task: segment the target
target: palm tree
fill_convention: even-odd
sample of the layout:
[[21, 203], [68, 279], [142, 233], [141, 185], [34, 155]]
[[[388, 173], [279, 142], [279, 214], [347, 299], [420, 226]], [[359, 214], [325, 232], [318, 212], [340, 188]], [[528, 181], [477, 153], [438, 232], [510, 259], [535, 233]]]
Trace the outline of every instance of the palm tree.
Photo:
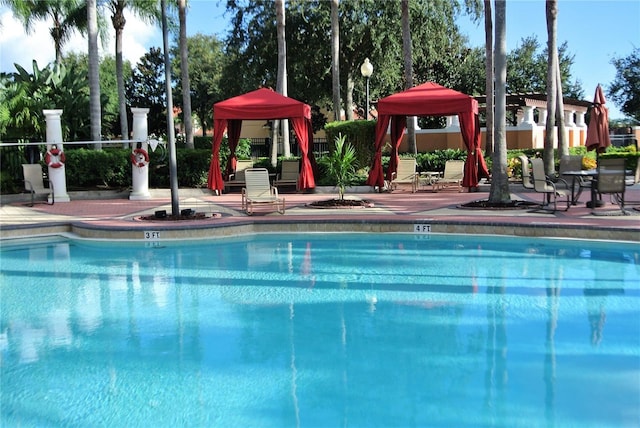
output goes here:
[[492, 7], [491, 0], [484, 0], [485, 32], [485, 55], [486, 59], [485, 66], [486, 78], [485, 82], [486, 106], [486, 116], [485, 155], [489, 156], [493, 154], [494, 136], [493, 130], [494, 124], [494, 81], [495, 77], [494, 68], [493, 43], [493, 21], [492, 16], [493, 12]]
[[[97, 0], [87, 0], [87, 7], [88, 46], [89, 74], [89, 89], [90, 107], [91, 141], [101, 141], [101, 114], [100, 91], [99, 66], [98, 37], [97, 10]], [[101, 143], [94, 144], [94, 148], [98, 150], [102, 148]]]
[[554, 130], [556, 119], [557, 95], [558, 97], [556, 71], [558, 67], [557, 42], [556, 44], [557, 32], [557, 4], [556, 0], [546, 0], [546, 13], [548, 40], [547, 86], [547, 107], [546, 130], [543, 157], [545, 168], [545, 173], [552, 176], [555, 170], [554, 161], [554, 138], [555, 134]]
[[489, 203], [506, 203], [510, 202], [510, 194], [508, 182], [507, 167], [506, 122], [506, 0], [496, 0], [495, 5], [495, 47], [494, 51], [495, 65], [495, 117], [494, 130], [495, 144], [494, 151], [492, 155], [492, 180], [489, 197]]
[[193, 129], [192, 119], [191, 96], [188, 61], [188, 50], [186, 24], [186, 0], [178, 0], [179, 26], [179, 44], [180, 54], [182, 90], [183, 102], [182, 111], [186, 137], [186, 147], [190, 149], [194, 149]]
[[115, 31], [115, 45], [116, 75], [118, 95], [121, 137], [126, 140], [129, 136], [127, 116], [123, 67], [123, 33], [126, 22], [123, 11], [127, 8], [137, 16], [147, 22], [159, 22], [158, 9], [157, 0], [109, 0], [105, 5], [111, 13], [111, 19], [113, 27]]
[[56, 57], [56, 63], [60, 64], [62, 60], [62, 48], [75, 30], [83, 31], [86, 29], [87, 19], [86, 3], [80, 0], [0, 0], [0, 3], [7, 5], [12, 11], [15, 16], [22, 21], [25, 29], [28, 33], [30, 32], [34, 21], [46, 20], [50, 18], [53, 22], [53, 26], [50, 29], [50, 34], [54, 42]]
[[[276, 92], [287, 97], [287, 65], [286, 56], [285, 23], [285, 0], [275, 0], [276, 13], [277, 33], [278, 57], [278, 66], [276, 88]], [[281, 120], [284, 153], [282, 154], [286, 157], [290, 157], [288, 120]], [[275, 121], [271, 163], [275, 166], [277, 162], [277, 152], [278, 122]]]
[[331, 38], [332, 60], [332, 95], [334, 120], [338, 122], [341, 118], [340, 112], [341, 110], [340, 83], [339, 51], [340, 47], [339, 40], [339, 0], [331, 0]]
[[[412, 42], [410, 28], [410, 21], [409, 0], [401, 0], [401, 19], [402, 31], [403, 53], [404, 64], [405, 90], [409, 89], [413, 87], [413, 73], [412, 50]], [[407, 135], [408, 149], [410, 153], [417, 154], [417, 149], [415, 135], [415, 121], [412, 116], [407, 122]], [[364, 117], [368, 118], [368, 112], [366, 112]]]

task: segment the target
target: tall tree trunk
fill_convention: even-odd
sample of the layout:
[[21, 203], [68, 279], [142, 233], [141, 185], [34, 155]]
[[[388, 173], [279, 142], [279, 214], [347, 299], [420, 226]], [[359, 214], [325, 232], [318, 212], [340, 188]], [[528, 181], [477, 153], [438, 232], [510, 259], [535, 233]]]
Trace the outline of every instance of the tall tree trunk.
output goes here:
[[569, 155], [569, 148], [565, 126], [564, 110], [563, 93], [561, 77], [559, 65], [559, 58], [556, 50], [556, 69], [557, 101], [556, 112], [558, 131], [558, 151], [559, 155]]
[[[287, 96], [287, 63], [286, 59], [287, 55], [286, 51], [285, 8], [285, 0], [275, 0], [276, 12], [277, 33], [278, 55], [278, 70], [276, 87], [276, 91], [282, 95]], [[281, 120], [283, 148], [283, 157], [290, 157], [289, 130], [288, 120]], [[277, 158], [272, 157], [271, 162], [274, 167], [277, 163]]]
[[339, 0], [331, 0], [331, 38], [332, 60], [332, 96], [334, 121], [339, 121], [341, 118], [340, 77], [339, 56], [340, 45], [339, 42]]
[[[91, 139], [98, 142], [101, 141], [101, 115], [100, 92], [99, 69], [98, 35], [97, 16], [97, 0], [87, 0], [87, 19], [88, 41], [89, 75], [90, 105]], [[102, 149], [102, 143], [94, 144], [94, 148], [98, 150]], [[68, 113], [73, 114], [73, 112]]]
[[347, 74], [347, 84], [345, 112], [346, 120], [354, 120], [353, 105], [353, 98], [354, 82], [352, 73], [349, 71]]
[[492, 155], [492, 180], [489, 198], [489, 202], [494, 203], [506, 203], [511, 200], [508, 181], [507, 166], [506, 121], [506, 77], [507, 73], [506, 54], [506, 0], [496, 0], [495, 5], [495, 114], [494, 132], [495, 140], [494, 151]]
[[546, 131], [544, 146], [543, 158], [545, 169], [545, 173], [550, 176], [555, 173], [554, 156], [555, 125], [556, 119], [557, 93], [557, 85], [556, 70], [558, 66], [557, 45], [556, 41], [557, 31], [557, 0], [546, 0], [546, 15], [548, 39], [547, 89], [547, 108]]
[[[413, 87], [413, 74], [412, 51], [412, 42], [410, 28], [410, 21], [409, 0], [401, 0], [401, 7], [402, 34], [403, 48], [404, 69], [405, 85], [405, 90], [409, 89]], [[407, 120], [407, 127], [408, 149], [410, 153], [417, 154], [417, 149], [415, 133], [415, 117], [409, 117]]]
[[180, 32], [179, 39], [180, 58], [181, 70], [182, 90], [183, 104], [182, 109], [183, 121], [185, 129], [186, 145], [187, 149], [194, 149], [193, 123], [192, 116], [188, 59], [186, 12], [186, 0], [178, 0], [178, 4]]
[[485, 28], [485, 51], [486, 61], [485, 65], [486, 77], [485, 85], [486, 101], [486, 113], [485, 152], [486, 156], [491, 156], [493, 152], [494, 140], [494, 101], [495, 97], [494, 90], [494, 82], [495, 78], [494, 67], [493, 44], [493, 21], [492, 17], [493, 13], [491, 0], [484, 0]]
[[[120, 1], [116, 5], [116, 10], [111, 19], [115, 32], [116, 39], [115, 42], [115, 52], [116, 74], [118, 98], [120, 126], [121, 139], [129, 139], [128, 122], [123, 67], [123, 30], [126, 23], [124, 16], [124, 3]], [[124, 148], [128, 147], [129, 143], [123, 143]]]

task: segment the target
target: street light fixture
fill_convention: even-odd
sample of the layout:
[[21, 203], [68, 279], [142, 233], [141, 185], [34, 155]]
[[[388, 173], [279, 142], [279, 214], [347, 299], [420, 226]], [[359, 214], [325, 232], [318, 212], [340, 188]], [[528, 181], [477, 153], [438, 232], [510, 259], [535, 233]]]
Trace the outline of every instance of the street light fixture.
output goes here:
[[366, 78], [366, 105], [365, 120], [368, 120], [369, 116], [369, 79], [373, 72], [373, 66], [370, 62], [368, 58], [366, 58], [360, 68], [362, 76]]

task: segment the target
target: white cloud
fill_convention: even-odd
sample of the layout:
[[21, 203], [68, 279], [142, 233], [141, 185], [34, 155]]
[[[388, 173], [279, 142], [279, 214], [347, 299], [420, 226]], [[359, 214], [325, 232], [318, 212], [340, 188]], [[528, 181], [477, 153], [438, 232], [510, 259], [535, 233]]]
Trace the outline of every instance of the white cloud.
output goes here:
[[[0, 11], [0, 71], [7, 72], [15, 72], [14, 62], [19, 64], [28, 71], [32, 70], [32, 60], [36, 60], [40, 69], [55, 60], [55, 51], [52, 40], [49, 34], [50, 21], [35, 21], [31, 31], [26, 33], [21, 22], [13, 17], [12, 12], [3, 7]], [[123, 35], [123, 57], [134, 65], [147, 51], [149, 46], [162, 46], [161, 32], [158, 27], [145, 23], [125, 10], [126, 23]], [[87, 39], [76, 31], [63, 47], [63, 53], [72, 52], [87, 52]], [[108, 39], [104, 46], [99, 42], [101, 54], [115, 55], [115, 35], [113, 27], [109, 24]]]

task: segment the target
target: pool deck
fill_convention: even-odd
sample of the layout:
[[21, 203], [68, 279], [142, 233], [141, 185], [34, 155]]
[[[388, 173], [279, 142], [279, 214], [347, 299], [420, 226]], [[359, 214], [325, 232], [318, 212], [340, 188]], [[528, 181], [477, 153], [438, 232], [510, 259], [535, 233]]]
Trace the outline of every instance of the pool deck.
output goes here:
[[[0, 208], [0, 239], [7, 239], [60, 234], [72, 234], [78, 238], [142, 240], [171, 239], [196, 239], [256, 232], [308, 231], [313, 232], [396, 232], [421, 233], [426, 229], [433, 233], [457, 233], [560, 237], [640, 242], [640, 185], [628, 187], [625, 195], [627, 215], [622, 215], [617, 206], [610, 203], [608, 195], [604, 195], [605, 206], [597, 209], [600, 215], [595, 215], [584, 205], [590, 196], [589, 191], [583, 192], [578, 203], [567, 211], [548, 212], [537, 209], [488, 210], [460, 208], [463, 203], [489, 198], [489, 184], [482, 184], [477, 192], [459, 192], [453, 188], [434, 193], [427, 189], [412, 193], [410, 188], [400, 188], [392, 192], [377, 193], [373, 192], [347, 193], [346, 198], [365, 199], [373, 202], [374, 207], [350, 209], [320, 209], [307, 207], [308, 203], [337, 197], [337, 193], [323, 193], [320, 188], [314, 193], [280, 192], [286, 200], [286, 213], [282, 216], [267, 206], [257, 206], [254, 216], [248, 216], [241, 210], [241, 196], [239, 192], [228, 193], [218, 196], [206, 189], [178, 189], [179, 210], [190, 208], [205, 215], [205, 219], [178, 221], [144, 221], [139, 218], [165, 209], [171, 215], [171, 194], [169, 189], [151, 189], [151, 199], [130, 201], [128, 192], [69, 192], [71, 201], [48, 205], [42, 199], [32, 207], [28, 206], [29, 199], [27, 194], [3, 196]], [[510, 183], [512, 199], [540, 203], [543, 195], [524, 189], [520, 184]]]

